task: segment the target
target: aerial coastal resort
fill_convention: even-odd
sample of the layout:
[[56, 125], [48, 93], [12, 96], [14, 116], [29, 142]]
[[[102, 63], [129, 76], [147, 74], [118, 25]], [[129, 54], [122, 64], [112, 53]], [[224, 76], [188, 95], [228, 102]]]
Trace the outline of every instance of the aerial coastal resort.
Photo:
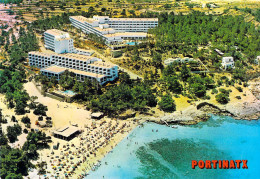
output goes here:
[[[54, 137], [52, 153], [49, 149], [43, 151], [41, 160], [47, 163], [46, 169], [49, 171], [44, 177], [70, 177], [76, 175], [80, 178], [87, 175], [86, 171], [95, 170], [99, 165], [99, 160], [112, 149], [117, 142], [123, 139], [127, 133], [133, 129], [138, 124], [135, 122], [127, 122], [119, 121], [115, 122], [107, 119], [101, 112], [97, 112], [85, 115], [89, 121], [82, 126], [74, 120], [75, 125], [70, 122], [65, 125], [55, 126], [53, 130], [46, 131], [47, 135], [49, 133]], [[59, 80], [66, 71], [74, 73], [78, 81], [83, 82], [87, 79], [91, 81], [98, 82], [100, 86], [118, 79], [118, 66], [111, 63], [105, 62], [101, 59], [93, 56], [93, 50], [86, 50], [74, 47], [74, 41], [67, 32], [55, 29], [49, 29], [43, 33], [44, 41], [44, 47], [51, 51], [46, 52], [32, 51], [28, 53], [29, 65], [35, 68], [40, 69], [40, 73], [45, 76]], [[117, 44], [123, 47], [126, 43], [131, 44], [130, 42], [137, 42], [146, 38], [148, 29], [158, 26], [158, 19], [152, 18], [110, 18], [106, 16], [94, 16], [93, 19], [80, 16], [71, 16], [70, 18], [72, 25], [86, 33], [93, 33], [105, 39], [107, 45], [113, 49]], [[76, 93], [68, 90], [66, 91], [55, 91], [55, 95], [65, 95], [72, 98]], [[72, 108], [71, 104], [63, 104], [57, 103], [56, 110], [63, 110], [61, 106], [64, 106], [64, 110]], [[44, 127], [43, 121], [35, 121], [39, 127]], [[99, 153], [95, 151], [99, 149], [103, 152]], [[69, 103], [72, 100], [64, 100]], [[83, 111], [81, 115], [86, 114]], [[71, 145], [70, 141], [74, 141]]]
[[[91, 0], [60, 1], [26, 0], [0, 0], [0, 160], [0, 178], [37, 179], [138, 178], [201, 178], [205, 176], [191, 168], [190, 159], [195, 156], [222, 158], [226, 156], [240, 160], [240, 152], [246, 156], [251, 153], [249, 172], [253, 167], [251, 160], [257, 164], [259, 157], [250, 147], [251, 139], [247, 136], [252, 136], [257, 148], [259, 137], [251, 134], [259, 128], [260, 106], [260, 86], [259, 81], [260, 53], [259, 48], [260, 4], [252, 0], [224, 0], [220, 2], [209, 0], [144, 1], [114, 0], [99, 1]], [[208, 173], [215, 172], [207, 178], [222, 177], [216, 170], [204, 170]], [[225, 171], [223, 177], [229, 176], [226, 172], [238, 170]], [[240, 129], [251, 132], [239, 133]]]

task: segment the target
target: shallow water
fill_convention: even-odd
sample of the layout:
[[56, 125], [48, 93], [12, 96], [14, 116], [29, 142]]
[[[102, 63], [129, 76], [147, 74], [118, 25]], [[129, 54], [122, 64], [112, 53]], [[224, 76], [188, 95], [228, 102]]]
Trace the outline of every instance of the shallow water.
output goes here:
[[[193, 126], [178, 126], [178, 130], [166, 126], [151, 123], [147, 123], [134, 129], [128, 136], [114, 148], [112, 152], [105, 156], [101, 162], [101, 166], [95, 171], [90, 171], [88, 178], [167, 178], [260, 178], [260, 165], [259, 167], [260, 155], [259, 153], [260, 149], [260, 121], [255, 121], [235, 120], [229, 117], [212, 116], [210, 120]], [[210, 170], [197, 168], [191, 170], [191, 160], [243, 160], [248, 160], [248, 169], [214, 169]]]

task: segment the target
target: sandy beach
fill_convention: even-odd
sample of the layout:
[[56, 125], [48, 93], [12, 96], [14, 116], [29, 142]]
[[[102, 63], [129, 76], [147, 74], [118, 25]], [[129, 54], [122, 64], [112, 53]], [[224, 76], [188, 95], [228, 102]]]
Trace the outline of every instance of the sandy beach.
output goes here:
[[[24, 86], [30, 96], [37, 96], [38, 98], [36, 102], [38, 101], [47, 106], [48, 106], [47, 116], [51, 116], [53, 123], [53, 128], [41, 128], [40, 130], [44, 131], [47, 135], [51, 135], [54, 130], [68, 126], [72, 124], [74, 125], [78, 125], [82, 132], [79, 136], [69, 141], [59, 139], [52, 137], [52, 142], [50, 146], [51, 148], [40, 151], [40, 159], [34, 162], [34, 164], [41, 161], [46, 161], [47, 165], [46, 169], [48, 177], [60, 176], [63, 177], [67, 174], [73, 178], [77, 177], [81, 177], [83, 173], [93, 168], [96, 163], [100, 160], [128, 134], [138, 124], [128, 120], [123, 121], [114, 119], [106, 118], [96, 121], [91, 119], [91, 112], [84, 109], [84, 106], [74, 103], [66, 103], [41, 95], [34, 84], [31, 82], [27, 82]], [[32, 127], [38, 128], [40, 127], [34, 125], [37, 118], [32, 112], [28, 115], [31, 119]], [[55, 150], [51, 149], [59, 142], [59, 149]]]
[[[31, 170], [26, 178], [32, 178], [39, 177], [43, 178], [47, 177], [52, 178], [59, 176], [59, 178], [64, 178], [65, 174], [71, 178], [81, 178], [87, 172], [92, 169], [93, 171], [98, 165], [98, 161], [100, 160], [110, 151], [138, 125], [137, 123], [129, 120], [119, 120], [108, 118], [104, 118], [100, 120], [92, 120], [90, 116], [91, 112], [84, 109], [84, 107], [75, 103], [66, 103], [41, 95], [34, 84], [31, 82], [27, 82], [24, 86], [30, 96], [37, 96], [38, 98], [35, 102], [40, 102], [48, 107], [47, 116], [51, 117], [53, 122], [53, 127], [49, 128], [41, 128], [34, 123], [38, 120], [38, 116], [34, 115], [32, 110], [27, 114], [19, 116], [15, 115], [14, 109], [8, 109], [5, 103], [4, 95], [0, 95], [0, 107], [4, 116], [8, 119], [8, 124], [2, 124], [4, 133], [8, 125], [14, 125], [14, 123], [10, 121], [11, 116], [15, 116], [22, 128], [26, 126], [21, 122], [21, 118], [27, 115], [31, 120], [31, 128], [40, 130], [45, 132], [48, 136], [52, 136], [54, 131], [58, 129], [63, 128], [72, 124], [77, 125], [81, 132], [78, 136], [69, 141], [64, 140], [52, 137], [52, 143], [50, 143], [50, 149], [39, 150], [39, 159], [31, 162], [36, 165], [37, 163], [46, 162], [45, 169], [47, 174], [38, 176], [38, 170]], [[16, 142], [9, 145], [15, 148], [20, 148], [26, 140], [27, 134], [22, 133]], [[58, 150], [54, 150], [52, 146], [59, 144]]]

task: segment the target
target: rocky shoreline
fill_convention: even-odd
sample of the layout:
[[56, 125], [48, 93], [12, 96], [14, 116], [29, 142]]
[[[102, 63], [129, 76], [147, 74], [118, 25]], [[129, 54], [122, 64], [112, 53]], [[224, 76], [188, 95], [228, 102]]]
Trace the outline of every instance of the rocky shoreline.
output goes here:
[[156, 117], [152, 115], [144, 115], [134, 116], [136, 117], [131, 116], [131, 119], [135, 121], [140, 123], [147, 122], [153, 122], [158, 124], [167, 125], [172, 125], [176, 124], [181, 125], [192, 125], [197, 124], [200, 122], [204, 122], [208, 120], [209, 120], [211, 114], [222, 116], [229, 116], [235, 118], [233, 119], [242, 120], [256, 120], [260, 119], [260, 112], [255, 113], [251, 114], [242, 114], [238, 115], [228, 110], [212, 104], [207, 102], [202, 102], [197, 105], [188, 107], [186, 110], [182, 111], [176, 111], [173, 113], [158, 117]]
[[181, 111], [176, 111], [173, 113], [169, 113], [157, 116], [155, 113], [142, 114], [138, 114], [134, 113], [134, 115], [128, 117], [135, 121], [142, 123], [143, 122], [154, 122], [160, 124], [170, 125], [171, 124], [188, 125], [192, 125], [196, 124], [200, 122], [207, 121], [210, 117], [211, 114], [222, 116], [230, 116], [237, 120], [259, 120], [260, 118], [260, 77], [248, 81], [249, 87], [243, 93], [243, 99], [241, 100], [233, 101], [225, 105], [217, 104], [212, 104], [211, 102], [201, 101], [189, 106], [185, 110]]

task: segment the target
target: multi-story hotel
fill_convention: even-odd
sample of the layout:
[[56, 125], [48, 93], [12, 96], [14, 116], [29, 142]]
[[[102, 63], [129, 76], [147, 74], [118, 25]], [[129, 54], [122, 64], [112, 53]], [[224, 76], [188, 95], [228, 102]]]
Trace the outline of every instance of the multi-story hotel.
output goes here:
[[50, 30], [46, 30], [48, 31], [44, 32], [44, 38], [45, 46], [46, 48], [54, 51], [57, 53], [73, 53], [74, 51], [73, 39], [71, 39], [68, 33], [56, 29], [52, 29]]
[[138, 39], [138, 40], [146, 38], [148, 29], [154, 28], [154, 27], [158, 26], [158, 18], [110, 18], [107, 16], [93, 16], [93, 18], [86, 18], [82, 16], [70, 16], [70, 18], [69, 18], [72, 23], [72, 25], [79, 29], [80, 29], [85, 33], [91, 33], [95, 34], [104, 38], [107, 44], [114, 44], [119, 43], [126, 39], [130, 40], [134, 40]]
[[102, 62], [102, 60], [95, 57], [88, 56], [77, 54], [72, 54], [74, 53], [68, 54], [47, 53], [37, 52], [29, 52], [28, 57], [29, 55], [29, 62], [30, 66], [34, 66], [41, 69], [41, 73], [48, 76], [55, 76], [59, 80], [60, 75], [67, 70], [74, 72], [79, 80], [82, 81], [86, 78], [91, 79], [91, 80], [96, 79], [101, 85], [106, 82], [115, 80], [118, 76], [118, 66], [116, 65], [109, 64]]

